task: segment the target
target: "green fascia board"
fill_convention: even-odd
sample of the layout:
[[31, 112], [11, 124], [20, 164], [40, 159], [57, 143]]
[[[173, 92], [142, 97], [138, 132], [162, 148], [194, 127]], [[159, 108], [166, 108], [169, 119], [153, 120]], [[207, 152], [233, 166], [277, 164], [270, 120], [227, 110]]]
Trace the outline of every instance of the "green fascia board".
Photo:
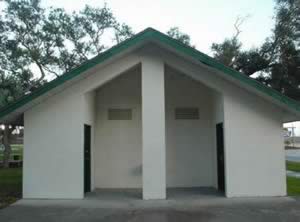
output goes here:
[[148, 28], [143, 31], [104, 52], [93, 58], [85, 62], [81, 65], [44, 85], [33, 92], [32, 93], [21, 98], [0, 110], [0, 119], [19, 108], [51, 90], [60, 85], [75, 77], [85, 73], [89, 69], [103, 62], [129, 48], [146, 40], [155, 40], [170, 47], [174, 48], [176, 52], [190, 57], [206, 65], [218, 70], [227, 75], [239, 81], [245, 85], [249, 86], [264, 94], [268, 95], [278, 102], [295, 111], [300, 112], [300, 103], [284, 95], [273, 89], [268, 87], [253, 79], [239, 72], [224, 65], [213, 58], [166, 35], [152, 28]]

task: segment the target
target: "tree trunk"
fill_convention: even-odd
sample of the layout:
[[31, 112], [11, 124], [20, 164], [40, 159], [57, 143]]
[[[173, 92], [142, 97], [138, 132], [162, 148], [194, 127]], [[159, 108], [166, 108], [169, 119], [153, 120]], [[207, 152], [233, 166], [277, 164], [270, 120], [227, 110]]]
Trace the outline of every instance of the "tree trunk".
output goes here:
[[9, 140], [10, 136], [11, 130], [10, 130], [8, 125], [5, 125], [5, 128], [3, 134], [3, 140], [4, 150], [3, 163], [3, 167], [5, 168], [9, 168], [9, 163], [11, 151], [11, 148]]

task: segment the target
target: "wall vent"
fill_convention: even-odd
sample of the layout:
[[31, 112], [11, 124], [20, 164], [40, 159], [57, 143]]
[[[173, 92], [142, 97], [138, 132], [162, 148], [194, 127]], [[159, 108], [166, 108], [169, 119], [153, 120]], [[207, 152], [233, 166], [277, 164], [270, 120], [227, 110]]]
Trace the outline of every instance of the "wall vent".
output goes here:
[[132, 120], [132, 110], [130, 109], [108, 109], [108, 120]]
[[181, 107], [179, 108], [175, 108], [175, 119], [178, 120], [192, 120], [199, 119], [199, 109], [196, 107]]

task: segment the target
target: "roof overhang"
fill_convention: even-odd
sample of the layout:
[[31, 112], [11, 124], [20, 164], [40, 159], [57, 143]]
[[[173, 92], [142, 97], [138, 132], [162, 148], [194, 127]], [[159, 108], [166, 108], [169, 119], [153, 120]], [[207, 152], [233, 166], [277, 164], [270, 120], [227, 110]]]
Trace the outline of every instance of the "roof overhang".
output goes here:
[[85, 78], [96, 69], [100, 68], [108, 64], [113, 60], [133, 51], [142, 46], [150, 42], [157, 44], [161, 47], [171, 51], [184, 58], [207, 68], [213, 71], [221, 77], [236, 84], [278, 106], [284, 110], [284, 122], [288, 122], [298, 120], [300, 119], [300, 104], [296, 101], [274, 90], [243, 74], [224, 65], [205, 54], [185, 45], [178, 41], [158, 31], [151, 28], [147, 28], [133, 37], [111, 48], [67, 73], [64, 74], [41, 87], [30, 94], [21, 98], [0, 110], [0, 123], [13, 124], [23, 124], [23, 113], [30, 108], [62, 90], [66, 87]]

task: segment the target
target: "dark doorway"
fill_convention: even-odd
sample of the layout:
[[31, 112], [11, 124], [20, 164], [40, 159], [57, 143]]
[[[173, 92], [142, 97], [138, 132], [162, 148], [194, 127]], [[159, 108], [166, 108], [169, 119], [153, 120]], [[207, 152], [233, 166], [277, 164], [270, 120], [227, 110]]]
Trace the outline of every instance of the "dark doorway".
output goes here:
[[84, 127], [84, 192], [90, 192], [91, 190], [91, 126], [85, 124]]
[[223, 123], [218, 123], [216, 126], [216, 130], [217, 156], [217, 161], [218, 179], [218, 189], [224, 192], [225, 190], [225, 173], [224, 168], [225, 164], [224, 151], [224, 136]]

